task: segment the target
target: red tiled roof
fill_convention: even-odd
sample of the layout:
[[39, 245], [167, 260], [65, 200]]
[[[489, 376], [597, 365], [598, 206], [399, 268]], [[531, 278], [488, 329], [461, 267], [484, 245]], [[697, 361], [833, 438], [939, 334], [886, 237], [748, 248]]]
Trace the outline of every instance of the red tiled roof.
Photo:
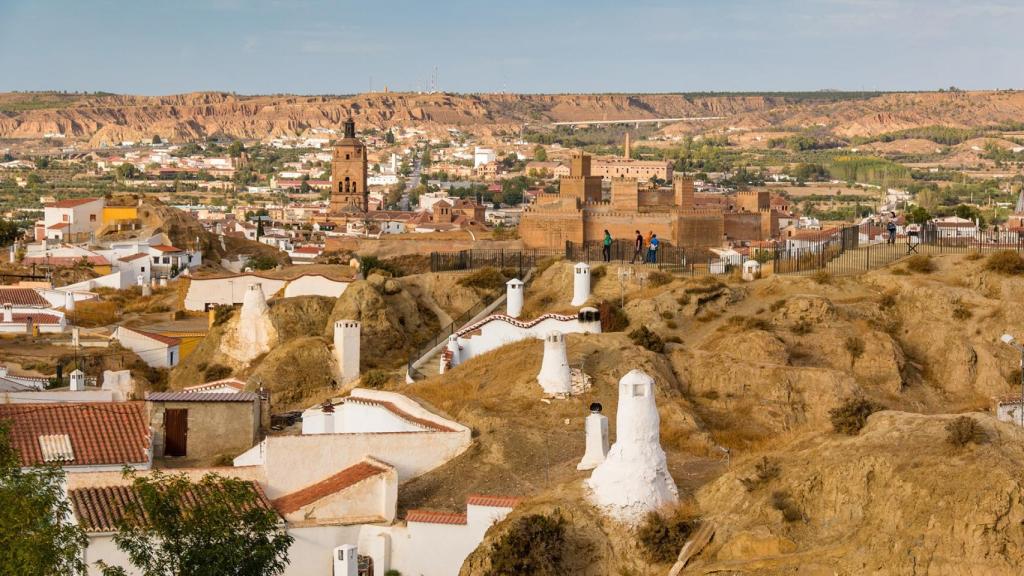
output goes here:
[[254, 392], [241, 392], [219, 393], [203, 392], [199, 391], [191, 392], [182, 391], [178, 392], [154, 392], [146, 394], [146, 400], [156, 402], [245, 402], [249, 403], [259, 400], [258, 394]]
[[121, 326], [120, 328], [143, 336], [170, 346], [176, 345], [180, 345], [180, 339], [138, 329]]
[[381, 400], [359, 397], [348, 396], [344, 401], [379, 406], [391, 412], [402, 419], [429, 429], [434, 431], [443, 432], [455, 432], [455, 430], [432, 421], [414, 416], [403, 410], [393, 403]]
[[388, 468], [364, 461], [347, 468], [321, 481], [274, 500], [273, 505], [280, 513], [285, 514], [291, 513], [332, 494], [337, 493], [365, 480], [386, 472]]
[[513, 508], [520, 503], [522, 499], [517, 497], [473, 494], [467, 498], [467, 505], [508, 508]]
[[66, 222], [59, 222], [61, 223], [54, 224], [47, 227], [47, 228], [52, 230], [66, 228], [70, 226], [70, 223]]
[[[132, 485], [122, 485], [120, 486], [105, 486], [70, 490], [68, 494], [72, 510], [79, 524], [87, 533], [116, 532], [122, 520], [140, 505], [139, 495]], [[255, 506], [269, 510], [273, 509], [259, 485], [252, 481], [243, 481], [255, 494]], [[203, 489], [197, 486], [189, 490], [185, 497], [186, 507], [202, 500], [211, 488]]]
[[292, 251], [296, 253], [309, 254], [318, 254], [322, 251], [320, 248], [313, 246], [300, 246]]
[[463, 525], [467, 524], [467, 515], [464, 513], [457, 513], [440, 511], [422, 510], [409, 510], [406, 515], [406, 521], [424, 523], [454, 525]]
[[0, 304], [10, 303], [15, 306], [44, 307], [48, 308], [50, 305], [48, 301], [40, 295], [34, 289], [25, 288], [0, 287]]
[[147, 463], [150, 443], [150, 429], [147, 421], [144, 402], [108, 402], [102, 403], [19, 404], [0, 405], [0, 419], [10, 422], [10, 436], [12, 444], [19, 454], [23, 466], [41, 465], [44, 461], [39, 441], [41, 435], [65, 434], [69, 436], [75, 458], [67, 465], [118, 465]]
[[145, 253], [140, 253], [135, 254], [123, 257], [119, 259], [119, 261], [128, 262], [136, 260], [140, 258], [146, 258], [150, 256]]
[[12, 324], [26, 324], [30, 317], [34, 325], [56, 325], [60, 324], [60, 317], [50, 314], [20, 313], [12, 313]]
[[149, 247], [162, 252], [181, 252], [182, 250], [178, 248], [172, 246], [166, 245], [154, 245]]
[[232, 378], [228, 378], [191, 386], [185, 387], [184, 386], [183, 391], [194, 392], [203, 392], [204, 390], [226, 386], [241, 391], [245, 389], [246, 385], [244, 381]]
[[100, 200], [99, 198], [83, 198], [79, 199], [67, 199], [44, 205], [45, 207], [52, 208], [71, 208]]

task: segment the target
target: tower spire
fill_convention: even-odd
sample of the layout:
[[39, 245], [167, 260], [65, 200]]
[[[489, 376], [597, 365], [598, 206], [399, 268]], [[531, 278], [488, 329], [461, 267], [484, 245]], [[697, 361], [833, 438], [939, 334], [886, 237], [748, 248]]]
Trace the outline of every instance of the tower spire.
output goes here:
[[355, 138], [355, 124], [350, 112], [349, 117], [345, 120], [344, 125], [344, 138]]

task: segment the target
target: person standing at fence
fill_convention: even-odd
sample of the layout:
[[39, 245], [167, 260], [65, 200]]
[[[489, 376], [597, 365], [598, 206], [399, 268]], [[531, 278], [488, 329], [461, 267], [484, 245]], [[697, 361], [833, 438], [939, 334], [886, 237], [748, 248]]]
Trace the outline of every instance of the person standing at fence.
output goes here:
[[638, 259], [643, 263], [644, 257], [643, 255], [644, 239], [642, 235], [639, 230], [636, 230], [635, 233], [636, 234], [634, 246], [634, 252], [631, 260], [631, 264], [634, 264]]
[[896, 235], [897, 227], [894, 220], [889, 220], [886, 229], [888, 233], [887, 243], [891, 244], [895, 244], [896, 240]]
[[660, 242], [658, 239], [656, 234], [652, 234], [649, 244], [648, 251], [648, 263], [656, 263], [657, 259], [657, 252]]
[[606, 229], [604, 232], [604, 236], [602, 250], [603, 262], [610, 262], [611, 258], [611, 249], [613, 241], [612, 237], [609, 231]]

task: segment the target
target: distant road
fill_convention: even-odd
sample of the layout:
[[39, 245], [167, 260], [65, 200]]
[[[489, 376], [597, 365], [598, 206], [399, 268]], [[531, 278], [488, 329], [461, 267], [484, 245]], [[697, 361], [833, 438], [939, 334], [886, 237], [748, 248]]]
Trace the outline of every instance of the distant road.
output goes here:
[[634, 124], [634, 125], [655, 123], [657, 124], [687, 121], [703, 121], [723, 119], [727, 117], [721, 116], [709, 116], [707, 117], [658, 118], [632, 119], [610, 120], [589, 120], [577, 121], [555, 122], [551, 123], [552, 126], [577, 126], [600, 125], [625, 124]]
[[399, 205], [401, 210], [406, 211], [410, 211], [410, 192], [418, 186], [419, 182], [421, 169], [420, 162], [420, 158], [417, 152], [413, 152], [413, 162], [412, 171], [406, 180], [406, 184]]

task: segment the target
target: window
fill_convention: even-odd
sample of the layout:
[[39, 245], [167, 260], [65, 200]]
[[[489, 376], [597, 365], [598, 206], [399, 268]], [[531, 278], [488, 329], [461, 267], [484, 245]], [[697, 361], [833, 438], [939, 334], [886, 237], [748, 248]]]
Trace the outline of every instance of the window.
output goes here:
[[62, 217], [62, 221], [65, 222], [69, 222], [69, 215], [67, 214], [63, 214]]
[[96, 214], [90, 214], [90, 222], [95, 222], [96, 220]]

